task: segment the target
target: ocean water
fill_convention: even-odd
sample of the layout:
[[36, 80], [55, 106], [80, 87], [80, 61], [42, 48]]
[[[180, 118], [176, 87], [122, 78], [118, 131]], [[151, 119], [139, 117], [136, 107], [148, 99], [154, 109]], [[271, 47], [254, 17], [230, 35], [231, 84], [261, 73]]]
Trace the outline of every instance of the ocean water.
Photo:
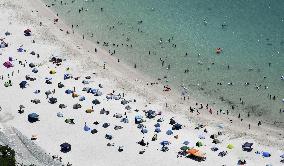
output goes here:
[[[100, 42], [99, 46], [107, 50], [116, 57], [132, 66], [136, 63], [137, 69], [156, 78], [161, 78], [164, 83], [172, 86], [181, 91], [183, 87], [187, 88], [187, 94], [207, 103], [217, 105], [222, 109], [229, 109], [236, 113], [247, 114], [246, 112], [272, 122], [277, 121], [284, 122], [284, 113], [280, 114], [280, 109], [284, 109], [284, 80], [280, 80], [284, 72], [284, 0], [278, 0], [157, 0], [48, 0], [43, 0], [70, 25], [74, 25], [74, 29], [83, 34], [87, 39]], [[216, 48], [222, 48], [222, 53], [216, 54]], [[83, 10], [79, 14], [79, 8]], [[233, 105], [235, 109], [231, 110]]]

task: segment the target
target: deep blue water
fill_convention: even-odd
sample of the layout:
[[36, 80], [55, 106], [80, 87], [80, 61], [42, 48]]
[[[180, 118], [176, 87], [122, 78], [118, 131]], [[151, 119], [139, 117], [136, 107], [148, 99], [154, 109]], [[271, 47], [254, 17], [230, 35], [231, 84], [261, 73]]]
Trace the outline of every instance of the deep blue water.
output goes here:
[[[251, 114], [262, 115], [267, 119], [272, 119], [284, 122], [283, 114], [279, 114], [279, 110], [284, 108], [284, 80], [280, 79], [284, 72], [284, 0], [169, 0], [90, 0], [86, 1], [80, 0], [63, 0], [62, 6], [59, 0], [44, 0], [48, 5], [55, 4], [52, 8], [70, 24], [74, 25], [78, 31], [84, 34], [90, 40], [110, 43], [108, 46], [99, 45], [112, 53], [115, 49], [115, 56], [133, 66], [137, 63], [137, 69], [142, 71], [156, 78], [168, 77], [162, 80], [180, 89], [181, 85], [189, 88], [188, 94], [201, 100], [216, 104], [223, 108], [229, 105], [234, 105], [239, 112], [251, 112]], [[214, 50], [219, 47], [223, 49], [222, 53], [217, 55]], [[240, 97], [246, 103], [240, 104]], [[83, 7], [83, 11], [79, 13], [78, 10]], [[164, 63], [163, 67], [160, 58]], [[272, 99], [268, 96], [272, 94]], [[188, 69], [187, 73], [183, 72]]]

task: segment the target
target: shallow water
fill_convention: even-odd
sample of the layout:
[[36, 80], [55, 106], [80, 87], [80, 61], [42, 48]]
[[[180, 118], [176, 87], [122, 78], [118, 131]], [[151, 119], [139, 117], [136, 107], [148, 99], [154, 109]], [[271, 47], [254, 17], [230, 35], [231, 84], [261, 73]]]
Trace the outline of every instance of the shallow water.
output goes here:
[[[76, 30], [84, 34], [85, 38], [96, 41], [100, 41], [100, 46], [112, 53], [115, 49], [115, 56], [133, 66], [137, 63], [137, 69], [157, 78], [161, 78], [180, 90], [182, 85], [188, 88], [188, 94], [201, 100], [219, 105], [223, 110], [228, 105], [234, 105], [238, 113], [248, 111], [255, 115], [279, 121], [284, 122], [284, 113], [279, 113], [280, 108], [284, 109], [284, 102], [280, 101], [284, 98], [284, 81], [280, 79], [284, 72], [284, 0], [278, 0], [186, 0], [98, 0], [62, 0], [62, 6], [59, 0], [44, 0], [48, 5], [55, 4], [52, 8], [70, 24], [74, 25]], [[218, 56], [214, 50], [220, 46], [223, 50]], [[276, 100], [270, 99], [269, 95], [276, 96]], [[103, 46], [102, 42], [107, 42], [110, 46]], [[83, 11], [79, 14], [78, 10], [83, 6]], [[240, 104], [240, 97], [246, 103]], [[165, 61], [163, 67], [160, 58]], [[166, 69], [170, 63], [170, 70]], [[230, 81], [234, 85], [227, 85]], [[187, 68], [188, 72], [184, 73]], [[167, 78], [163, 79], [166, 74]], [[217, 85], [220, 81], [221, 85]], [[247, 81], [249, 85], [245, 85]]]

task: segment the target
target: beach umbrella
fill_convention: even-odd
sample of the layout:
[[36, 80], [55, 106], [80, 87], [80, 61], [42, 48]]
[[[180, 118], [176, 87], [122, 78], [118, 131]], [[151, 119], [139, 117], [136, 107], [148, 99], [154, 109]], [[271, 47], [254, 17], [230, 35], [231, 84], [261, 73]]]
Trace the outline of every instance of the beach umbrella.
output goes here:
[[30, 68], [34, 68], [35, 66], [35, 64], [34, 63], [30, 63], [29, 66]]
[[19, 52], [23, 52], [25, 50], [21, 47], [16, 50]]
[[221, 143], [221, 141], [217, 139], [215, 139], [211, 142], [215, 144]]
[[121, 122], [125, 123], [129, 123], [129, 122], [128, 118], [123, 118], [122, 117]]
[[175, 123], [172, 128], [172, 130], [180, 130], [182, 127], [182, 125], [178, 123]]
[[142, 128], [141, 132], [144, 134], [148, 132], [149, 131], [145, 128]]
[[91, 128], [87, 126], [85, 121], [84, 130], [85, 131], [89, 131], [90, 129]]
[[168, 135], [172, 135], [173, 134], [172, 130], [169, 130], [165, 133]]
[[123, 99], [121, 102], [122, 105], [125, 105], [129, 102], [127, 100]]
[[265, 157], [270, 157], [272, 155], [268, 152], [262, 152], [262, 156]]
[[199, 147], [203, 146], [202, 142], [198, 141], [196, 144], [197, 147]]
[[52, 71], [51, 69], [49, 73], [52, 74], [56, 74], [56, 72], [53, 68]]
[[284, 154], [283, 154], [279, 157], [284, 158]]
[[39, 119], [39, 115], [35, 113], [32, 113], [28, 115], [28, 121], [31, 123], [35, 122], [39, 120], [38, 117]]
[[128, 104], [125, 108], [126, 110], [130, 110], [131, 108]]
[[91, 102], [95, 105], [100, 104], [100, 101], [96, 99]]
[[90, 131], [92, 132], [90, 133], [94, 134], [98, 132], [96, 129], [94, 129]]
[[62, 112], [58, 112], [57, 115], [57, 117], [63, 117], [63, 113]]
[[110, 124], [109, 123], [105, 123], [101, 126], [105, 128], [106, 128], [110, 126]]
[[60, 146], [61, 150], [60, 151], [64, 153], [66, 153], [70, 151], [71, 151], [71, 145], [70, 144], [65, 142], [66, 143], [61, 144]]
[[198, 152], [200, 151], [198, 150], [193, 148], [188, 150], [187, 149], [187, 154], [194, 155]]
[[227, 147], [229, 149], [233, 149], [234, 148], [233, 144], [228, 144]]
[[112, 98], [116, 100], [118, 100], [122, 97], [119, 95], [113, 95]]
[[74, 92], [72, 90], [68, 89], [64, 91], [66, 92], [64, 93], [68, 94], [72, 94]]
[[6, 68], [10, 68], [13, 67], [12, 63], [8, 61], [4, 62], [3, 64]]
[[32, 72], [34, 73], [38, 73], [38, 69], [34, 68], [33, 68]]
[[163, 146], [169, 145], [171, 143], [168, 141], [163, 141], [159, 143]]
[[88, 109], [84, 112], [89, 113], [91, 113], [95, 111], [92, 109]]
[[157, 123], [153, 126], [157, 127], [160, 127], [160, 123]]
[[26, 88], [27, 82], [28, 81], [23, 81], [19, 84], [20, 88], [24, 89], [22, 88]]
[[187, 146], [182, 146], [180, 149], [184, 151], [188, 150], [190, 148]]
[[185, 145], [189, 145], [190, 142], [188, 141], [184, 141], [183, 144]]
[[85, 97], [83, 96], [79, 98], [79, 101], [84, 101], [85, 99]]
[[205, 139], [205, 136], [202, 134], [201, 134], [197, 137], [200, 139]]
[[11, 35], [11, 33], [7, 31], [5, 32], [5, 36], [7, 36]]
[[160, 133], [161, 131], [162, 130], [158, 127], [154, 129], [156, 130], [154, 132]]

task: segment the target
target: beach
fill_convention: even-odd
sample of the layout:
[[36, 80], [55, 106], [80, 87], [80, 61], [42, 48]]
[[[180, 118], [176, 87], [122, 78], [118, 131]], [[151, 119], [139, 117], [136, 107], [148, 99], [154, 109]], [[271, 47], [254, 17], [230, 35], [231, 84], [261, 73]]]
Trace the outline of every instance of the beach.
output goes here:
[[[31, 1], [19, 0], [0, 0], [1, 19], [0, 36], [1, 40], [8, 45], [0, 49], [1, 72], [0, 77], [1, 90], [0, 94], [0, 123], [1, 131], [5, 134], [6, 128], [13, 127], [30, 139], [34, 134], [37, 139], [33, 142], [52, 158], [65, 164], [70, 163], [75, 166], [80, 165], [182, 165], [237, 165], [239, 160], [245, 160], [248, 165], [281, 165], [281, 158], [284, 148], [283, 129], [275, 124], [269, 124], [252, 121], [246, 114], [239, 118], [210, 105], [206, 108], [206, 103], [201, 103], [191, 96], [186, 96], [186, 100], [176, 91], [160, 81], [143, 73], [112, 56], [98, 44], [85, 39], [78, 33], [72, 33], [72, 27], [69, 26], [40, 0]], [[200, 162], [184, 157], [178, 153], [184, 145], [198, 150], [205, 153], [206, 160]], [[72, 146], [71, 151], [64, 153], [60, 151], [60, 145], [66, 142]], [[245, 142], [253, 143], [253, 149], [250, 153], [243, 151], [242, 146]], [[39, 115], [39, 121], [29, 123], [28, 116], [32, 113]], [[137, 116], [142, 117], [143, 121], [140, 126], [134, 122]], [[216, 135], [220, 143], [212, 143], [211, 135]], [[175, 124], [181, 124], [181, 129], [174, 128]], [[271, 156], [264, 156], [262, 152], [269, 152]], [[224, 151], [224, 158], [217, 155]], [[63, 104], [67, 107], [59, 108], [59, 104]], [[214, 147], [218, 148], [217, 152], [210, 149]], [[142, 139], [150, 144], [140, 143]], [[156, 133], [157, 139], [152, 141]], [[39, 164], [47, 165], [38, 160]], [[23, 32], [29, 28], [29, 33]], [[176, 122], [171, 123], [170, 118]], [[60, 88], [60, 83], [65, 86]], [[200, 141], [202, 145], [196, 145]], [[20, 105], [25, 106], [19, 109]], [[157, 128], [161, 129], [158, 133]], [[74, 120], [74, 124], [70, 121]]]

